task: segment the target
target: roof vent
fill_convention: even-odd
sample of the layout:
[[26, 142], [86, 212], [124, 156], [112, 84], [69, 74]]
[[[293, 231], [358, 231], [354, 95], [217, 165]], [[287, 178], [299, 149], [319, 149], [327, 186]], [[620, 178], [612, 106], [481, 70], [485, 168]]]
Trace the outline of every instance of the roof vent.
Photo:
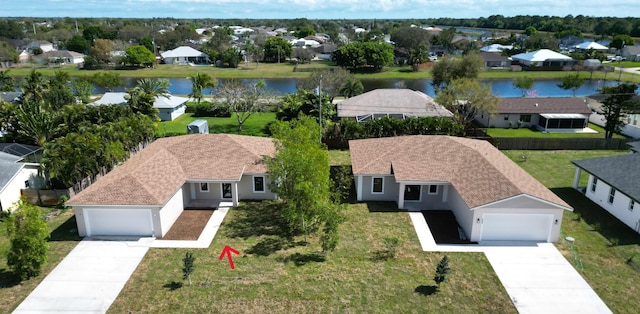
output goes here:
[[539, 106], [538, 103], [535, 103], [535, 107], [538, 107]]

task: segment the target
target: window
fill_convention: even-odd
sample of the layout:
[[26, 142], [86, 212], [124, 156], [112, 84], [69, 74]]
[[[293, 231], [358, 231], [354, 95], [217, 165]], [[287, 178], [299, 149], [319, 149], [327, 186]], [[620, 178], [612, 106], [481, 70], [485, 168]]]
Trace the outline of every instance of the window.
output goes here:
[[531, 122], [531, 116], [530, 114], [526, 114], [524, 115], [520, 115], [520, 117], [519, 121], [527, 123]]
[[505, 115], [504, 118], [505, 121], [508, 121], [509, 120], [509, 116], [507, 115]]
[[253, 192], [265, 192], [264, 176], [254, 176], [253, 179]]
[[376, 177], [378, 178], [373, 178], [372, 191], [372, 193], [378, 194], [382, 194], [383, 192], [384, 182], [384, 178], [380, 177]]
[[615, 188], [611, 188], [610, 191], [608, 199], [608, 203], [611, 204], [614, 202], [615, 195], [616, 191]]
[[591, 185], [591, 192], [595, 192], [596, 191], [597, 181], [598, 181], [597, 178], [594, 177]]
[[428, 194], [429, 194], [433, 195], [438, 194], [438, 185], [430, 185], [429, 187]]
[[633, 211], [634, 210], [635, 202], [634, 200], [630, 200], [628, 208], [629, 211]]
[[232, 197], [232, 187], [231, 183], [223, 183], [221, 184], [222, 192], [222, 198], [227, 199], [233, 198]]
[[200, 183], [200, 191], [203, 192], [209, 192], [209, 187], [208, 183]]

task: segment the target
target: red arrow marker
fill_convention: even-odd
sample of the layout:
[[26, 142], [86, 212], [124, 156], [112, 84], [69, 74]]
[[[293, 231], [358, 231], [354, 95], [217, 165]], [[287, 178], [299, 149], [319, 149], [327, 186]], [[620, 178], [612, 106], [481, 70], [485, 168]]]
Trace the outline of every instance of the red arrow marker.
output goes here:
[[234, 265], [231, 253], [238, 254], [240, 252], [227, 245], [223, 248], [223, 249], [219, 257], [219, 260], [222, 260], [226, 254], [228, 256], [231, 269], [234, 269]]

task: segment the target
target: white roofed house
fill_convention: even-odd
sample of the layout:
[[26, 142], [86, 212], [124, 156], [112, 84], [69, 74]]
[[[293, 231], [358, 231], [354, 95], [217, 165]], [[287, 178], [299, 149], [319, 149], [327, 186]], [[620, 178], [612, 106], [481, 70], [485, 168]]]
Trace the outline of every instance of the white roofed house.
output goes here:
[[605, 52], [610, 48], [607, 47], [592, 41], [586, 41], [582, 43], [574, 46], [573, 48], [574, 48], [579, 51], [584, 51], [592, 49], [593, 50]]
[[512, 58], [513, 63], [521, 65], [525, 70], [562, 70], [566, 67], [570, 67], [576, 64], [576, 61], [570, 57], [548, 49], [540, 49], [540, 50], [524, 53], [513, 55]]
[[39, 63], [48, 64], [61, 64], [59, 65], [68, 64], [80, 64], [84, 62], [84, 54], [78, 53], [73, 51], [63, 50], [56, 50], [43, 53], [34, 57]]
[[[167, 97], [156, 97], [153, 108], [157, 108], [159, 112], [158, 116], [163, 121], [171, 121], [177, 118], [186, 112], [186, 103], [188, 98], [171, 95]], [[88, 105], [100, 105], [123, 104], [127, 103], [127, 92], [107, 92], [99, 99]]]
[[453, 115], [449, 110], [438, 104], [429, 96], [421, 92], [408, 89], [376, 89], [363, 94], [352, 97], [342, 101], [337, 104], [337, 114], [339, 118], [354, 118], [359, 122], [382, 117], [395, 117], [403, 119], [407, 117], [453, 117]]
[[180, 46], [178, 48], [161, 53], [162, 60], [168, 64], [187, 64], [191, 63], [196, 64], [205, 64], [209, 63], [208, 55], [202, 52], [190, 47], [186, 46]]

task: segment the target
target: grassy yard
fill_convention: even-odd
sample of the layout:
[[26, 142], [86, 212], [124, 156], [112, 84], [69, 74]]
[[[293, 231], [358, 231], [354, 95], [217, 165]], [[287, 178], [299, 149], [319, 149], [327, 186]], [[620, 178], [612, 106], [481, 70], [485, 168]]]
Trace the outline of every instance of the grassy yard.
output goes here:
[[[340, 243], [336, 250], [326, 255], [320, 253], [316, 237], [310, 237], [310, 246], [304, 246], [301, 235], [287, 237], [275, 206], [268, 202], [250, 202], [230, 211], [210, 247], [199, 250], [175, 249], [151, 249], [109, 310], [110, 313], [168, 313], [172, 312], [193, 313], [371, 313], [379, 312], [418, 313], [435, 312], [458, 313], [516, 313], [515, 308], [483, 254], [471, 253], [448, 253], [452, 272], [437, 294], [433, 294], [434, 286], [433, 277], [436, 264], [444, 254], [423, 252], [409, 218], [406, 212], [376, 212], [395, 207], [387, 204], [351, 204], [346, 211], [347, 220], [340, 228]], [[185, 252], [192, 252], [196, 258], [192, 286], [182, 280], [182, 262]], [[235, 270], [231, 270], [227, 260], [219, 261], [218, 257], [225, 244], [241, 251], [234, 259]], [[395, 237], [399, 239], [396, 257], [385, 259], [383, 241], [385, 237]]]
[[43, 267], [41, 275], [22, 282], [16, 281], [6, 265], [6, 254], [10, 248], [10, 244], [6, 232], [6, 226], [4, 221], [0, 221], [0, 301], [0, 313], [9, 313], [13, 311], [57, 265], [76, 245], [79, 239], [75, 230], [76, 226], [73, 211], [68, 210], [46, 221], [51, 234], [49, 242], [49, 246], [47, 263]]
[[[625, 151], [507, 151], [503, 152], [562, 198], [574, 208], [574, 212], [565, 212], [561, 233], [561, 238], [556, 245], [566, 258], [571, 262], [614, 313], [637, 313], [637, 296], [640, 291], [640, 236], [600, 207], [572, 188], [575, 167], [569, 162], [573, 160], [629, 153]], [[583, 173], [580, 185], [586, 186], [587, 175]], [[573, 243], [563, 240], [567, 235], [576, 239]], [[526, 162], [520, 162], [522, 154], [529, 156]]]
[[[193, 113], [187, 113], [175, 120], [160, 122], [156, 125], [156, 136], [159, 137], [187, 134], [187, 125], [195, 120], [204, 120], [208, 121], [209, 129], [209, 133], [224, 133], [237, 134], [237, 122], [235, 114], [228, 118], [202, 117], [193, 117]], [[241, 135], [264, 136], [268, 136], [266, 127], [271, 122], [275, 120], [275, 113], [269, 112], [255, 113], [244, 123]]]
[[[593, 129], [599, 133], [547, 133], [527, 128], [510, 129], [504, 128], [487, 128], [486, 130], [489, 135], [493, 137], [514, 138], [597, 138], [601, 139], [604, 138], [604, 129], [601, 127], [592, 123], [589, 123], [589, 128]], [[618, 134], [614, 134], [614, 138], [625, 138], [625, 136]]]

